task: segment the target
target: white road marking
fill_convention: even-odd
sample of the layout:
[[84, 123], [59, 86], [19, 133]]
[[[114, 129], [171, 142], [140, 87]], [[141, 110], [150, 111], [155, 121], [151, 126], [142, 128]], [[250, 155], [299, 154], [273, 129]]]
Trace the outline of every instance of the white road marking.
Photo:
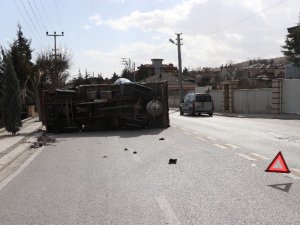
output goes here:
[[16, 171], [11, 174], [5, 179], [0, 183], [0, 191], [10, 182], [24, 170], [38, 155], [44, 150], [45, 146], [43, 146], [27, 159]]
[[247, 159], [251, 161], [256, 161], [256, 159], [251, 157], [247, 155], [242, 153], [238, 153], [238, 155], [240, 155], [242, 157]]
[[267, 157], [257, 153], [250, 153], [250, 154], [255, 156], [264, 160], [269, 160], [271, 159]]
[[226, 146], [236, 149], [241, 148], [239, 147], [234, 145], [227, 143], [229, 144], [225, 144]]
[[255, 167], [257, 165], [255, 164], [251, 164], [251, 166]]
[[291, 168], [290, 170], [292, 174], [300, 178], [300, 170], [298, 169]]
[[211, 140], [215, 141], [216, 139], [212, 137], [207, 136], [206, 138], [210, 140]]
[[217, 147], [222, 149], [226, 149], [228, 148], [224, 146], [219, 144], [213, 144]]
[[198, 139], [204, 141], [205, 141], [207, 140], [201, 137], [195, 137]]
[[170, 205], [167, 201], [165, 197], [166, 196], [157, 196], [156, 199], [157, 202], [165, 217], [169, 225], [180, 225], [180, 223], [175, 214]]
[[294, 171], [300, 173], [300, 170], [298, 169], [292, 168], [289, 170]]
[[300, 177], [297, 176], [291, 173], [287, 174], [284, 175], [293, 179], [297, 179], [296, 180], [300, 179]]

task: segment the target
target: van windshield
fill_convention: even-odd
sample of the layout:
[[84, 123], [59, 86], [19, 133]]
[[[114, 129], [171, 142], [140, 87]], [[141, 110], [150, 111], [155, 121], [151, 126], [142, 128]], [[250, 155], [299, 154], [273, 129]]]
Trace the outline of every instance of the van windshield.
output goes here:
[[211, 96], [207, 95], [196, 95], [196, 101], [199, 102], [211, 102]]

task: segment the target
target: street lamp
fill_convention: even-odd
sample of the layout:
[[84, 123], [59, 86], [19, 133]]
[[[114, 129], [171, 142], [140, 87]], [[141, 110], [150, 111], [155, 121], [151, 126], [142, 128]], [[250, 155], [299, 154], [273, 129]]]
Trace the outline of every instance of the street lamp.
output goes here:
[[177, 45], [178, 49], [178, 71], [179, 85], [179, 89], [180, 103], [184, 102], [183, 101], [183, 96], [182, 79], [182, 70], [181, 53], [181, 45], [183, 45], [179, 42], [183, 39], [180, 38], [180, 35], [183, 33], [176, 33], [177, 37], [177, 43], [175, 43], [173, 39], [169, 39], [169, 40], [172, 44]]

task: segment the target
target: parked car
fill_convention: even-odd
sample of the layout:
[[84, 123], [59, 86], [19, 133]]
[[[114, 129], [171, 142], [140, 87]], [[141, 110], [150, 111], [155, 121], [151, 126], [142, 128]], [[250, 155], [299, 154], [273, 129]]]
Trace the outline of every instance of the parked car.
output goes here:
[[214, 107], [213, 101], [211, 95], [206, 93], [188, 93], [184, 98], [184, 102], [180, 104], [180, 115], [183, 115], [184, 113], [188, 113], [188, 115], [192, 116], [196, 114], [201, 115], [202, 113], [207, 114], [210, 116], [212, 116], [213, 115]]

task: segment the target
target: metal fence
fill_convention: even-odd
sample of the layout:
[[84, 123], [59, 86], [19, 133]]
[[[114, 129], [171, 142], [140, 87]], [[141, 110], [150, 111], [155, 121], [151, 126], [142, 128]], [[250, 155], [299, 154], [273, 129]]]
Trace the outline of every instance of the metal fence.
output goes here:
[[300, 113], [300, 79], [285, 79], [287, 80], [283, 80], [283, 85], [282, 89], [283, 97], [283, 106], [282, 104], [283, 112], [286, 113]]
[[263, 88], [261, 89], [240, 89], [234, 90], [233, 95], [233, 106], [234, 112], [239, 113], [271, 113], [272, 107], [272, 89], [270, 88]]
[[223, 90], [213, 90], [211, 91], [210, 92], [210, 93], [213, 99], [214, 103], [214, 111], [219, 112], [223, 111], [224, 107], [223, 105], [224, 103], [224, 94]]

